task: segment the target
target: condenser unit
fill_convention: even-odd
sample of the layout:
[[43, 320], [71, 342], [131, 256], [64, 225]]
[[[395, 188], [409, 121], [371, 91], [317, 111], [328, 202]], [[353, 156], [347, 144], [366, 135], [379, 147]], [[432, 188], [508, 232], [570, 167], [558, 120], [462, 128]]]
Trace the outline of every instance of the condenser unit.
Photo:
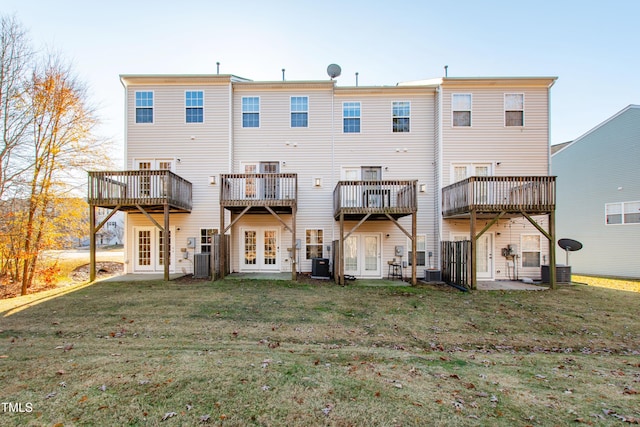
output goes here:
[[210, 278], [211, 274], [210, 263], [211, 257], [211, 253], [202, 253], [198, 254], [194, 254], [194, 271], [193, 278], [205, 279]]

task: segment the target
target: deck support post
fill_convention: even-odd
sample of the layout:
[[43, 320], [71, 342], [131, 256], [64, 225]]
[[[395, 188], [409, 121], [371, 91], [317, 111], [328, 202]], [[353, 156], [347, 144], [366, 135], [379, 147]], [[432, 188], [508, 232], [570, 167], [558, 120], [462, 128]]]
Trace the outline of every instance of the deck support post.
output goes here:
[[476, 213], [475, 209], [471, 209], [470, 228], [470, 256], [471, 270], [470, 285], [470, 289], [473, 290], [477, 289], [477, 281], [476, 274], [477, 270], [476, 253], [477, 247], [476, 224]]
[[[170, 278], [170, 262], [171, 258], [170, 253], [170, 243], [171, 235], [170, 237], [169, 205], [165, 203], [164, 208], [164, 219], [163, 242], [163, 252], [164, 274], [164, 280], [169, 282]], [[173, 236], [174, 242], [174, 246], [175, 244], [176, 236]]]
[[90, 235], [90, 264], [89, 281], [91, 282], [95, 281], [96, 275], [96, 228], [95, 224], [96, 216], [96, 208], [94, 205], [90, 205], [89, 208]]
[[226, 260], [226, 246], [224, 241], [226, 233], [225, 226], [225, 211], [224, 207], [220, 204], [220, 233], [221, 233], [218, 247], [219, 253], [219, 279], [223, 279], [225, 276], [225, 270], [224, 268]]
[[341, 210], [339, 220], [340, 218], [340, 230], [339, 253], [339, 285], [344, 286], [345, 282], [344, 273], [344, 214]]

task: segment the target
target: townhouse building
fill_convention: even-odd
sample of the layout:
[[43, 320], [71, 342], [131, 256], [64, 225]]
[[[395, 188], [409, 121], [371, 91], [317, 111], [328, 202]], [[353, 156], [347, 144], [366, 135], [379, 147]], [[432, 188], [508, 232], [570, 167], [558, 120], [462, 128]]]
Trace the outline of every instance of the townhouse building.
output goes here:
[[[126, 212], [125, 264], [127, 273], [161, 272], [196, 273], [203, 254], [215, 253], [209, 267], [220, 275], [236, 272], [273, 272], [310, 273], [319, 259], [329, 259], [333, 273], [342, 284], [347, 277], [379, 279], [398, 272], [413, 283], [427, 270], [443, 267], [443, 241], [469, 241], [469, 282], [540, 276], [541, 264], [555, 265], [553, 245], [544, 244], [553, 237], [555, 182], [549, 175], [549, 92], [555, 77], [500, 78], [448, 78], [402, 83], [395, 86], [341, 87], [334, 81], [252, 81], [232, 75], [121, 75], [126, 105], [126, 171], [89, 172], [89, 205]], [[93, 219], [93, 235], [102, 226]]]

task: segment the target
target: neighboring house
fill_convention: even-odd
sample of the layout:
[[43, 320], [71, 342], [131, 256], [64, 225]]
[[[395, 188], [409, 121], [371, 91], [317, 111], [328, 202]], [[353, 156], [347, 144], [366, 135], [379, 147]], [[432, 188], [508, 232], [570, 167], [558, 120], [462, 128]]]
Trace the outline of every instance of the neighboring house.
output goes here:
[[[255, 82], [229, 75], [121, 75], [126, 97], [126, 172], [90, 172], [89, 202], [94, 205], [127, 211], [125, 254], [127, 272], [194, 272], [194, 254], [211, 252], [211, 237], [221, 233], [229, 236], [229, 251], [221, 251], [222, 263], [228, 262], [232, 272], [312, 272], [315, 257], [332, 259], [338, 277], [387, 278], [390, 261], [405, 266], [404, 277], [421, 278], [426, 267], [440, 268], [441, 241], [468, 239], [470, 235], [482, 234], [474, 248], [478, 258], [477, 279], [540, 278], [540, 265], [550, 262], [549, 246], [540, 230], [545, 228], [554, 202], [548, 200], [554, 184], [549, 174], [549, 90], [556, 78], [446, 78], [375, 87], [339, 87], [334, 80]], [[538, 228], [525, 218], [540, 219]], [[509, 254], [501, 255], [508, 244], [513, 246]], [[164, 229], [170, 230], [168, 241], [164, 239]], [[537, 197], [523, 201], [532, 191]]]
[[[560, 238], [571, 238], [583, 244], [581, 251], [569, 253], [569, 263], [572, 267], [572, 272], [593, 275], [640, 278], [640, 257], [638, 253], [638, 243], [640, 239], [640, 105], [630, 105], [618, 113], [554, 153], [552, 157], [552, 172], [558, 177], [557, 192], [557, 233]], [[565, 263], [565, 253], [561, 250], [557, 261]]]
[[[100, 246], [121, 245], [124, 241], [125, 226], [124, 221], [124, 212], [117, 212], [107, 220], [96, 236], [96, 244]], [[96, 218], [96, 222], [101, 223], [111, 212], [111, 210], [106, 208], [98, 208]]]

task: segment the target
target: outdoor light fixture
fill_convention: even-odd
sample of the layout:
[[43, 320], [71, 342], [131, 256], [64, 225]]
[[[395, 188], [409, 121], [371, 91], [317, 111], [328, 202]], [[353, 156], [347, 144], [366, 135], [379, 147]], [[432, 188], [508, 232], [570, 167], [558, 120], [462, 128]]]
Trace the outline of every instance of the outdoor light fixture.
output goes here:
[[314, 186], [317, 187], [321, 187], [322, 181], [322, 179], [320, 178], [314, 178]]
[[426, 191], [426, 184], [421, 184], [420, 183], [419, 190], [421, 193], [425, 193]]
[[211, 185], [215, 185], [216, 183], [216, 176], [214, 175], [210, 176], [209, 177], [209, 184]]

